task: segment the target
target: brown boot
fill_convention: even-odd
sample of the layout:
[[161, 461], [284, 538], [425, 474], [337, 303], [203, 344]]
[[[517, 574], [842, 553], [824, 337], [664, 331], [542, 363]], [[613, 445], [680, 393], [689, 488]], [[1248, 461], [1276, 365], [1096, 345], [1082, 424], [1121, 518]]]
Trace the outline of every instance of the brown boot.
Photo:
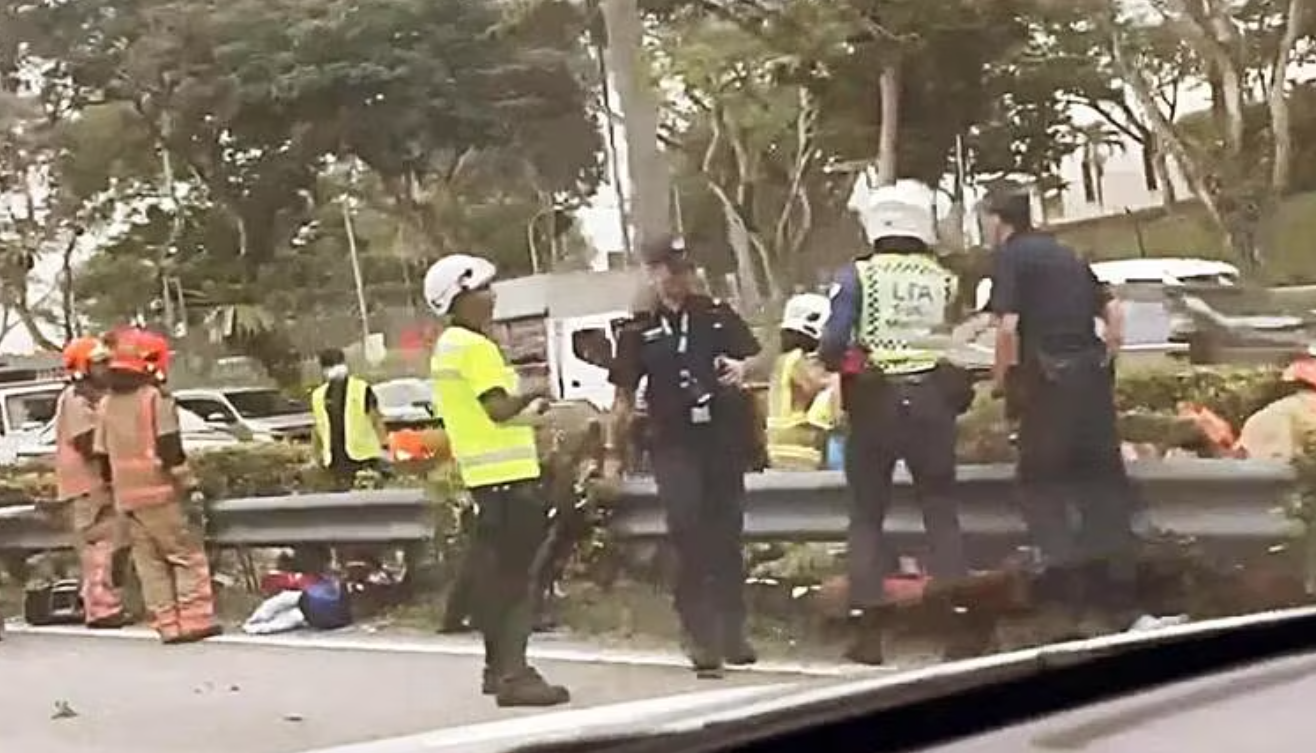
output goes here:
[[86, 624], [86, 628], [94, 630], [115, 630], [130, 626], [134, 623], [133, 619], [126, 614], [122, 613], [114, 616], [91, 621]]
[[546, 707], [568, 703], [571, 695], [566, 687], [549, 684], [535, 669], [527, 667], [523, 670], [501, 678], [494, 696], [499, 707]]
[[193, 630], [183, 632], [175, 636], [170, 637], [163, 640], [166, 645], [176, 645], [194, 643], [200, 642], [210, 638], [219, 636], [223, 634], [224, 630], [222, 626], [218, 624], [214, 624], [209, 627]]
[[882, 612], [875, 607], [866, 610], [857, 619], [851, 644], [844, 654], [845, 659], [854, 663], [876, 666], [884, 664], [883, 627], [884, 620]]
[[996, 624], [991, 616], [980, 611], [974, 611], [961, 607], [951, 608], [947, 618], [947, 627], [942, 657], [945, 662], [975, 658], [990, 654], [998, 650], [995, 632]]

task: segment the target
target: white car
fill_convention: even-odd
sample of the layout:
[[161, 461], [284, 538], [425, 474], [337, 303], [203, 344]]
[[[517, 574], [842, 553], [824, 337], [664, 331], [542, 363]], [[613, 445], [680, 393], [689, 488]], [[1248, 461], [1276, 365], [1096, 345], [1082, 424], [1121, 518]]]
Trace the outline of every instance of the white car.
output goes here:
[[[18, 462], [53, 459], [56, 451], [54, 422], [50, 421], [37, 433], [6, 437], [0, 441], [0, 465], [11, 465]], [[232, 447], [242, 442], [232, 434], [212, 426], [191, 411], [179, 409], [179, 417], [182, 443], [185, 452], [192, 453]]]
[[434, 390], [431, 382], [418, 378], [400, 378], [372, 384], [372, 388], [378, 401], [381, 414], [387, 426], [392, 429], [431, 425], [437, 421], [437, 412], [434, 405]]
[[[1241, 273], [1235, 265], [1220, 261], [1195, 258], [1158, 257], [1095, 262], [1090, 265], [1094, 274], [1101, 282], [1111, 285], [1145, 284], [1171, 286], [1181, 286], [1187, 284], [1201, 284], [1233, 286], [1238, 284]], [[978, 310], [984, 310], [989, 302], [991, 290], [991, 279], [987, 278], [980, 281], [975, 292], [975, 303]]]
[[233, 433], [238, 436], [259, 440], [271, 439], [309, 441], [313, 432], [314, 420], [307, 403], [288, 397], [275, 388], [253, 387], [222, 388], [174, 390], [173, 394], [179, 406], [200, 416], [213, 427]]

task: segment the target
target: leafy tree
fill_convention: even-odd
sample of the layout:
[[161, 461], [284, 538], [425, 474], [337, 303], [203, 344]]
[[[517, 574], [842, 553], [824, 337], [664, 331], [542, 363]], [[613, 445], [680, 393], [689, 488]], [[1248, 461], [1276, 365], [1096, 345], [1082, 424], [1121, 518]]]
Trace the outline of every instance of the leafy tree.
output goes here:
[[[163, 199], [146, 219], [107, 244], [114, 255], [127, 253], [126, 270], [148, 263], [162, 291], [178, 279], [189, 311], [228, 307], [249, 312], [252, 332], [276, 327], [298, 309], [274, 310], [269, 273], [300, 257], [331, 228], [343, 187], [322, 179], [327, 156], [358, 158], [375, 171], [379, 192], [393, 198], [392, 213], [415, 228], [407, 241], [424, 259], [458, 247], [448, 227], [433, 221], [454, 216], [431, 205], [497, 206], [500, 226], [525, 227], [543, 206], [566, 206], [591, 190], [599, 171], [598, 136], [591, 119], [589, 90], [579, 75], [580, 16], [566, 2], [500, 4], [487, 0], [389, 0], [363, 5], [345, 0], [240, 0], [219, 6], [170, 0], [82, 0], [58, 4], [5, 3], [0, 18], [0, 52], [11, 75], [35, 64], [46, 65], [48, 98], [82, 113], [99, 107], [132, 114], [133, 158], [100, 164], [83, 152], [75, 160], [81, 186], [154, 185]], [[464, 195], [450, 184], [457, 172], [474, 162], [485, 171], [478, 195]], [[184, 189], [194, 198], [186, 209], [176, 198]], [[530, 195], [531, 201], [498, 199]]]
[[[1243, 3], [1215, 0], [1191, 3], [1168, 0], [1152, 4], [1148, 13], [1132, 16], [1111, 0], [1105, 0], [1093, 15], [1108, 40], [1110, 57], [1121, 79], [1145, 115], [1159, 145], [1172, 156], [1216, 229], [1225, 237], [1239, 259], [1253, 268], [1263, 263], [1271, 219], [1292, 179], [1293, 145], [1287, 81], [1299, 42], [1311, 33], [1310, 0], [1259, 0]], [[1212, 94], [1212, 131], [1207, 139], [1194, 139], [1182, 125], [1175, 122], [1156, 97], [1156, 84], [1147, 73], [1164, 60], [1157, 54], [1169, 47], [1191, 60]], [[1246, 115], [1250, 102], [1264, 102], [1269, 127], [1250, 132]], [[1258, 171], [1257, 155], [1262, 154], [1263, 173]], [[1161, 44], [1144, 44], [1147, 39], [1163, 40]]]

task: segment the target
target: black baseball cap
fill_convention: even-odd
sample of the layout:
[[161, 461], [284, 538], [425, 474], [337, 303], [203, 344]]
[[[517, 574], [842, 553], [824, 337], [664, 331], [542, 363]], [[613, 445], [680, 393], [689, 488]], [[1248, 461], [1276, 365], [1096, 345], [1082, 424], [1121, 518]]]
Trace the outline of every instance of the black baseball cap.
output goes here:
[[641, 244], [640, 253], [641, 261], [647, 265], [666, 265], [670, 270], [689, 269], [694, 266], [682, 239], [674, 236], [663, 236]]

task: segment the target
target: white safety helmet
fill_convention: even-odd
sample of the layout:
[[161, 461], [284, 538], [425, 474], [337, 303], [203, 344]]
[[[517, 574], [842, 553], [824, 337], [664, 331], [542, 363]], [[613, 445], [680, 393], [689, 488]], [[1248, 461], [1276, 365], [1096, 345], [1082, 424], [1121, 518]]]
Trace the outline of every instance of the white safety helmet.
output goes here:
[[437, 316], [444, 316], [449, 313], [454, 300], [463, 292], [480, 288], [490, 283], [496, 275], [496, 268], [489, 260], [480, 257], [463, 254], [454, 254], [440, 259], [431, 266], [425, 276], [423, 286], [424, 295], [427, 303]]
[[782, 317], [780, 329], [799, 333], [814, 339], [820, 339], [826, 322], [830, 314], [831, 303], [827, 297], [816, 293], [804, 293], [793, 296], [786, 302]]
[[931, 247], [936, 244], [936, 223], [932, 205], [935, 195], [926, 185], [913, 181], [902, 181], [897, 184], [869, 189], [861, 179], [857, 184], [848, 204], [849, 208], [857, 214], [869, 243], [891, 237], [908, 237], [916, 239]]

